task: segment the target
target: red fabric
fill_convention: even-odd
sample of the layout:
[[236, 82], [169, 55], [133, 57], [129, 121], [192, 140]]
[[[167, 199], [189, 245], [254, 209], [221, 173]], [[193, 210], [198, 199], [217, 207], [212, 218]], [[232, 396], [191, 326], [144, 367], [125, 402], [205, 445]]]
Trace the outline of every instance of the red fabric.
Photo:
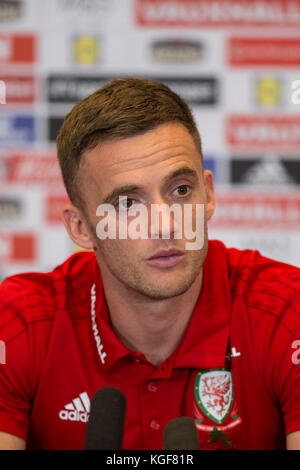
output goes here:
[[[208, 254], [204, 264], [203, 286], [184, 338], [170, 357], [159, 367], [152, 366], [142, 354], [131, 351], [123, 345], [112, 330], [104, 298], [100, 271], [93, 252], [81, 252], [73, 255], [50, 273], [28, 273], [9, 277], [0, 285], [0, 339], [6, 344], [6, 364], [0, 364], [0, 429], [26, 439], [28, 448], [49, 449], [83, 449], [89, 400], [98, 389], [106, 385], [118, 387], [125, 393], [127, 403], [123, 449], [163, 449], [163, 429], [171, 419], [184, 415], [193, 417], [198, 430], [201, 449], [229, 448], [231, 442], [232, 449], [279, 449], [285, 447], [285, 434], [300, 429], [300, 366], [293, 342], [300, 339], [300, 269], [264, 258], [257, 251], [228, 249], [219, 241], [210, 241]], [[209, 412], [222, 409], [227, 409], [227, 414], [218, 423]], [[232, 368], [233, 396], [228, 395], [229, 377]], [[230, 361], [224, 357], [229, 349], [233, 356]], [[91, 322], [95, 312], [96, 326]]]

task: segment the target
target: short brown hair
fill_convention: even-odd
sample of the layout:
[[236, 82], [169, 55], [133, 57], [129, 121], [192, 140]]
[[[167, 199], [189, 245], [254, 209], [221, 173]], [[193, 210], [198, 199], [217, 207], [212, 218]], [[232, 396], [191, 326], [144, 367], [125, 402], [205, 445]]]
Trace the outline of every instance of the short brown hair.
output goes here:
[[149, 79], [129, 77], [125, 77], [111, 81], [84, 99], [78, 102], [67, 115], [57, 137], [57, 153], [64, 183], [70, 200], [76, 205], [82, 205], [83, 201], [78, 189], [77, 179], [81, 158], [85, 150], [89, 150], [97, 146], [101, 141], [125, 138], [142, 134], [162, 124], [170, 122], [178, 122], [183, 124], [191, 134], [202, 159], [200, 137], [193, 116], [186, 102], [164, 84]]

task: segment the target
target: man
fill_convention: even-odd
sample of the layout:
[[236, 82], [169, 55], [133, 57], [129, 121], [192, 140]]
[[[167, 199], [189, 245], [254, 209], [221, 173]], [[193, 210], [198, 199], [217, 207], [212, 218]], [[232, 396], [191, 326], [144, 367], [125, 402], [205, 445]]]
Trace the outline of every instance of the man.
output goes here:
[[[220, 242], [208, 241], [207, 223], [214, 213], [214, 186], [211, 172], [203, 169], [201, 142], [193, 117], [186, 104], [166, 86], [150, 80], [123, 78], [111, 82], [76, 105], [67, 116], [57, 138], [58, 156], [64, 181], [71, 203], [64, 208], [63, 215], [66, 228], [72, 240], [87, 251], [75, 254], [50, 273], [27, 273], [7, 278], [0, 287], [0, 337], [6, 345], [6, 364], [0, 365], [0, 448], [83, 449], [91, 396], [100, 388], [110, 386], [120, 389], [126, 397], [123, 449], [163, 449], [163, 431], [168, 422], [180, 416], [192, 416], [196, 425], [201, 449], [300, 449], [300, 371], [297, 351], [300, 328], [300, 269], [264, 258], [257, 251], [228, 249]], [[182, 209], [182, 220], [170, 212], [168, 227], [161, 211], [156, 226], [149, 214], [148, 237], [120, 236], [122, 220], [117, 217], [112, 226], [117, 228], [118, 236], [105, 236], [98, 223], [105, 219], [103, 208], [112, 207], [111, 215], [127, 214], [128, 228], [137, 219], [133, 209], [158, 207], [165, 208], [176, 206]], [[203, 231], [203, 243], [193, 249], [186, 249], [191, 240], [185, 231], [178, 236], [185, 221], [190, 223], [190, 234], [197, 220], [197, 208], [205, 207], [199, 231]], [[192, 217], [188, 219], [185, 209], [192, 206]]]

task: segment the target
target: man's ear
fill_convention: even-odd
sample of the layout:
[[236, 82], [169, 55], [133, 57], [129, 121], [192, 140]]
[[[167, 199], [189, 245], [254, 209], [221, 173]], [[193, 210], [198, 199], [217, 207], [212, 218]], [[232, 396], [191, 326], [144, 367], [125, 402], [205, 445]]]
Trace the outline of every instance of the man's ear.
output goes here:
[[206, 195], [206, 212], [207, 220], [209, 220], [212, 216], [214, 212], [215, 206], [214, 182], [212, 171], [208, 170], [204, 170], [203, 172], [205, 189]]
[[87, 224], [80, 210], [70, 203], [64, 206], [62, 212], [62, 216], [64, 224], [69, 235], [71, 239], [74, 243], [82, 248], [89, 250], [94, 250], [94, 244], [87, 227]]

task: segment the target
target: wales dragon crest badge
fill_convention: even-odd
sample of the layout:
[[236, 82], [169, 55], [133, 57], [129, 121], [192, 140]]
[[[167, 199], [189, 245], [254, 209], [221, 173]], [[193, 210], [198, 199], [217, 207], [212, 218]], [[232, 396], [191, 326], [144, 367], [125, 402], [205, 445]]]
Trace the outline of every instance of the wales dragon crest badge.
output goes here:
[[229, 369], [221, 368], [223, 369], [210, 370], [199, 372], [196, 377], [195, 386], [195, 398], [198, 405], [205, 415], [218, 424], [224, 423], [231, 409], [233, 401], [233, 392], [232, 375]]

